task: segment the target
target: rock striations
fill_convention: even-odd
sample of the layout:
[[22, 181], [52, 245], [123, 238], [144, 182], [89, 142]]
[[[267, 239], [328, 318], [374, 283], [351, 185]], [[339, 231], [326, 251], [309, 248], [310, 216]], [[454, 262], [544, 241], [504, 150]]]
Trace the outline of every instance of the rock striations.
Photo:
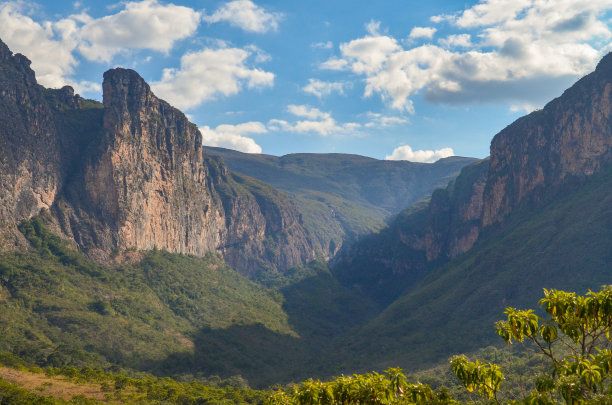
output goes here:
[[108, 259], [113, 251], [131, 249], [144, 250], [157, 248], [175, 252], [202, 256], [209, 252], [221, 252], [230, 265], [245, 273], [269, 268], [282, 270], [314, 259], [314, 252], [301, 224], [301, 218], [292, 202], [277, 190], [255, 180], [230, 173], [221, 160], [203, 155], [201, 133], [182, 113], [154, 95], [146, 82], [134, 70], [114, 69], [104, 73], [103, 104], [80, 98], [68, 87], [58, 90], [46, 89], [37, 84], [26, 57], [13, 53], [0, 41], [0, 220], [3, 224], [2, 234], [5, 241], [19, 242], [15, 226], [20, 222], [44, 211], [44, 217], [61, 233], [92, 256], [102, 260]]

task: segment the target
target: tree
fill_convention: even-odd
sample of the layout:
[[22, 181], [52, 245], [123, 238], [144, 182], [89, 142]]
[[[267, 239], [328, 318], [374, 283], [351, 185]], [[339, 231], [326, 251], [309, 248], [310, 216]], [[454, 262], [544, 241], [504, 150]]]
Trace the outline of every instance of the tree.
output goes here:
[[266, 400], [265, 405], [297, 405], [374, 404], [383, 404], [387, 405], [402, 404], [457, 404], [444, 388], [434, 391], [428, 385], [417, 383], [408, 383], [403, 371], [398, 368], [390, 368], [382, 374], [371, 373], [349, 376], [341, 376], [330, 382], [325, 382], [310, 379], [294, 387], [290, 394], [280, 390], [274, 393]]
[[[612, 350], [610, 350], [612, 329], [612, 287], [604, 286], [600, 292], [589, 291], [584, 297], [571, 292], [544, 289], [544, 296], [539, 303], [548, 316], [545, 320], [536, 314], [534, 310], [519, 310], [509, 307], [505, 312], [507, 319], [496, 323], [496, 331], [508, 345], [514, 342], [529, 343], [550, 362], [549, 373], [536, 377], [535, 389], [519, 402], [513, 401], [508, 402], [535, 405], [562, 403], [571, 404], [612, 404]], [[401, 369], [391, 368], [383, 375], [375, 373], [342, 377], [327, 383], [311, 379], [294, 388], [292, 393], [278, 391], [267, 399], [268, 405], [354, 404], [454, 404], [458, 403], [443, 388], [435, 391], [423, 383], [409, 384]], [[451, 369], [466, 389], [471, 392], [477, 391], [486, 403], [500, 403], [499, 392], [504, 378], [499, 366], [491, 363], [471, 362], [465, 355], [451, 358]]]

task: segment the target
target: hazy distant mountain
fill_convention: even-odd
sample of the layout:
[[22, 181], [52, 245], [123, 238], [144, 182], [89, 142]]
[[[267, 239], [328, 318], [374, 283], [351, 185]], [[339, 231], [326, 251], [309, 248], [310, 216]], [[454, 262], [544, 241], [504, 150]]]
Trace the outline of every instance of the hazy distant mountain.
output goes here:
[[307, 229], [319, 243], [320, 250], [327, 257], [332, 257], [346, 241], [353, 241], [360, 236], [380, 230], [385, 224], [386, 219], [417, 202], [429, 197], [435, 189], [445, 187], [459, 172], [462, 167], [477, 160], [472, 158], [452, 157], [440, 160], [433, 164], [402, 161], [379, 160], [363, 156], [346, 154], [292, 154], [279, 157], [260, 154], [247, 154], [227, 149], [204, 146], [205, 154], [221, 156], [231, 170], [254, 177], [288, 193], [297, 204]]

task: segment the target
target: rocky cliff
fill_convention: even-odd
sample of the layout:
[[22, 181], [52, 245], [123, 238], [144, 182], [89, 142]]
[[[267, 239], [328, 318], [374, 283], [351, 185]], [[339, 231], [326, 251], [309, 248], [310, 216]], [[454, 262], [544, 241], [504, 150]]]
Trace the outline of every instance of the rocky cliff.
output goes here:
[[20, 54], [13, 55], [5, 44], [0, 42], [0, 191], [0, 218], [3, 230], [2, 248], [9, 248], [19, 242], [18, 235], [11, 232], [12, 227], [22, 219], [36, 214], [43, 208], [49, 208], [53, 203], [62, 184], [62, 173], [59, 136], [54, 123], [53, 114], [45, 100], [45, 89], [37, 85], [34, 73], [30, 68], [30, 61], [24, 56]]
[[543, 110], [536, 111], [516, 121], [494, 137], [491, 146], [491, 161], [489, 178], [487, 182], [482, 223], [483, 227], [501, 222], [519, 203], [540, 199], [546, 190], [557, 186], [569, 176], [578, 177], [591, 175], [612, 159], [612, 54], [608, 54], [600, 62], [594, 72], [584, 77], [560, 96], [546, 105]]
[[569, 181], [580, 181], [609, 165], [612, 160], [612, 54], [608, 54], [599, 64], [594, 72], [581, 79], [561, 96], [547, 104], [543, 110], [536, 111], [512, 123], [492, 139], [490, 158], [466, 168], [446, 189], [434, 192], [429, 204], [405, 211], [384, 232], [366, 238], [341, 252], [334, 264], [336, 274], [347, 283], [356, 285], [373, 294], [379, 300], [388, 302], [433, 268], [470, 250], [479, 240], [484, 233], [490, 233], [504, 227], [506, 218], [519, 207], [529, 211], [553, 199], [559, 188]]
[[15, 225], [47, 209], [45, 217], [55, 229], [92, 256], [102, 260], [108, 259], [113, 251], [159, 249], [201, 256], [214, 251], [222, 253], [228, 262], [243, 272], [248, 273], [264, 268], [285, 269], [314, 259], [314, 251], [302, 228], [301, 218], [294, 205], [280, 192], [242, 176], [241, 184], [219, 159], [209, 158], [202, 153], [201, 133], [182, 113], [154, 95], [146, 82], [134, 70], [114, 69], [104, 73], [103, 104], [80, 98], [68, 87], [58, 90], [45, 89], [37, 84], [28, 60], [23, 55], [14, 55], [0, 41], [0, 143], [1, 147], [0, 178], [0, 219], [4, 224], [4, 240], [18, 239], [18, 233], [13, 232]]

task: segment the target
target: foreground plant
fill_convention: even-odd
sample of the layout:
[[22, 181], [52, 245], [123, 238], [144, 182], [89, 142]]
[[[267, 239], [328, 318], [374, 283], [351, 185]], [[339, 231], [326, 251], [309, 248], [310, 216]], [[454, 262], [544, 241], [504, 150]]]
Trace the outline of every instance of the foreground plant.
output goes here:
[[[491, 363], [472, 362], [464, 355], [451, 358], [451, 369], [468, 392], [477, 392], [485, 403], [544, 404], [612, 404], [612, 353], [610, 349], [612, 330], [612, 287], [606, 286], [599, 292], [590, 291], [584, 296], [558, 290], [544, 290], [544, 297], [539, 302], [548, 316], [548, 320], [539, 316], [532, 310], [506, 309], [507, 319], [496, 323], [496, 331], [508, 345], [515, 342], [530, 343], [550, 362], [549, 373], [537, 377], [534, 382], [535, 390], [529, 393], [521, 400], [504, 400], [500, 390], [504, 378], [499, 366]], [[435, 391], [427, 385], [418, 383], [409, 384], [401, 369], [391, 368], [383, 374], [373, 373], [338, 378], [329, 382], [309, 380], [293, 388], [292, 392], [277, 391], [266, 400], [266, 404], [297, 404], [301, 405], [322, 404], [458, 404], [443, 388]]]

